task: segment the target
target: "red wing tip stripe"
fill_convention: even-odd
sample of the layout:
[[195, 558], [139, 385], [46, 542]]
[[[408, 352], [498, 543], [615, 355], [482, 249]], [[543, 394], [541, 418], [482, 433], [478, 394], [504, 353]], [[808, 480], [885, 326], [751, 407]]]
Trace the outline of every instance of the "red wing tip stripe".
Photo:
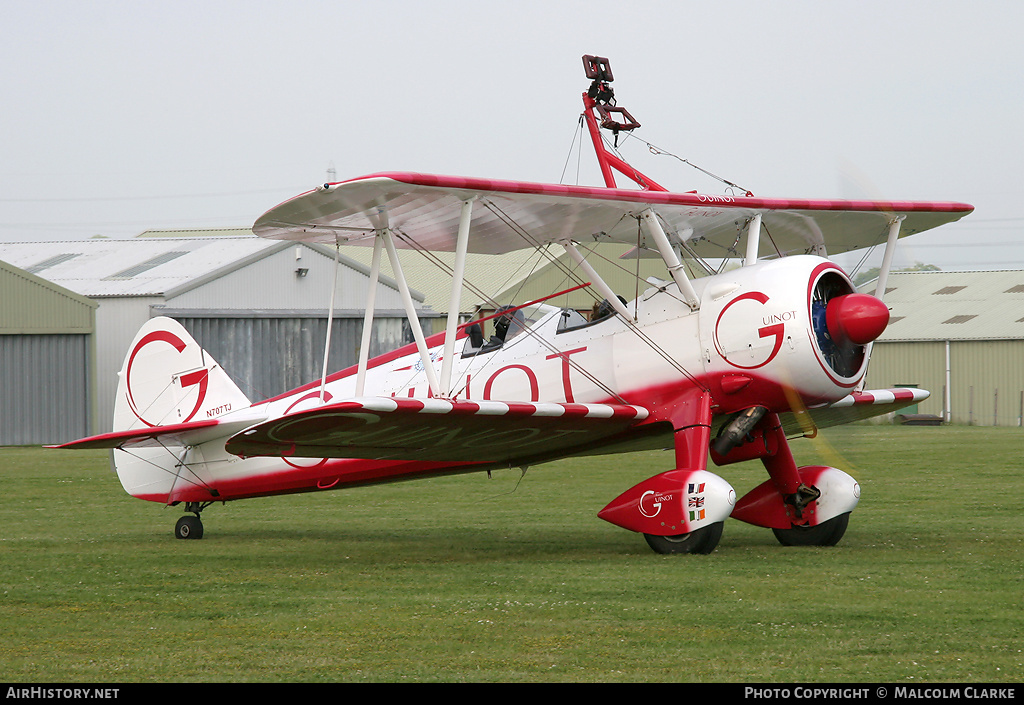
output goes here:
[[922, 401], [931, 395], [925, 390], [906, 388], [899, 389], [875, 390], [856, 392], [832, 404], [831, 408], [838, 408], [863, 405], [886, 404], [891, 404], [898, 401]]
[[383, 182], [387, 180], [401, 184], [448, 190], [462, 190], [577, 198], [587, 197], [601, 200], [639, 202], [659, 204], [665, 203], [694, 206], [726, 206], [772, 210], [819, 210], [885, 212], [892, 211], [907, 212], [970, 213], [975, 209], [973, 205], [956, 202], [888, 201], [814, 199], [782, 199], [747, 197], [711, 197], [706, 194], [647, 191], [527, 182], [406, 172], [382, 172], [352, 179], [331, 186], [335, 187], [350, 182]]

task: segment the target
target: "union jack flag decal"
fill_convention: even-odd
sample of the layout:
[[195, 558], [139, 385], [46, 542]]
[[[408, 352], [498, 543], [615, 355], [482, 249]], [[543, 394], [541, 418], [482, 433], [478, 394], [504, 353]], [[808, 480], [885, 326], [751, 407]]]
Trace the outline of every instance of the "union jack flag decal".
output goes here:
[[688, 493], [689, 521], [693, 522], [703, 520], [706, 515], [704, 507], [705, 502], [705, 498], [701, 496], [705, 489], [705, 483], [688, 483]]

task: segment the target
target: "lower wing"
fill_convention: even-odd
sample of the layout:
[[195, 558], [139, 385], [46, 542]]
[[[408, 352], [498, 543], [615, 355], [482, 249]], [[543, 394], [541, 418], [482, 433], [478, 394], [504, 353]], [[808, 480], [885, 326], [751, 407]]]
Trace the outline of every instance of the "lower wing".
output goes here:
[[617, 441], [621, 433], [647, 418], [648, 410], [631, 405], [534, 403], [371, 397], [339, 402], [269, 420], [237, 433], [226, 442], [227, 451], [240, 456], [395, 459], [446, 461], [516, 462]]
[[799, 412], [787, 412], [779, 415], [787, 435], [808, 431], [808, 425], [818, 429], [836, 426], [885, 414], [922, 401], [930, 396], [930, 391], [912, 388], [883, 389], [855, 392], [832, 404]]

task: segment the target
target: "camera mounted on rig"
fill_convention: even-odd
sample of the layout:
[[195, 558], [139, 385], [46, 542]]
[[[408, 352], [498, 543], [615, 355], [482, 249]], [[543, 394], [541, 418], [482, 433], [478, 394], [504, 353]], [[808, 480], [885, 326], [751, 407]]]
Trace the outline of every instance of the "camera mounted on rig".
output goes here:
[[[588, 90], [587, 95], [601, 118], [600, 126], [605, 129], [611, 130], [616, 137], [620, 131], [629, 131], [640, 127], [640, 123], [631, 116], [626, 109], [615, 106], [614, 89], [609, 85], [614, 79], [610, 66], [609, 59], [591, 55], [583, 55], [583, 61], [587, 78], [593, 80]], [[616, 120], [613, 115], [619, 116], [622, 120]]]

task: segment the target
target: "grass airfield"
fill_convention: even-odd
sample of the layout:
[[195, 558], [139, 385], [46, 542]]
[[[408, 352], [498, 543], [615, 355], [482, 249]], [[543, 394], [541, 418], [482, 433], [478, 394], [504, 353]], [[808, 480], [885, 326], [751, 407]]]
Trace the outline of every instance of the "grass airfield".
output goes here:
[[[834, 548], [783, 548], [769, 531], [728, 520], [719, 548], [709, 556], [658, 556], [639, 536], [598, 520], [595, 514], [622, 490], [672, 466], [670, 451], [570, 460], [532, 468], [406, 483], [213, 505], [204, 512], [205, 539], [176, 541], [171, 531], [182, 510], [131, 499], [121, 488], [104, 452], [0, 448], [0, 520], [0, 672], [9, 683], [277, 682], [752, 682], [1020, 683], [1024, 678], [1024, 432], [1018, 428], [853, 426], [822, 432], [823, 441], [793, 441], [798, 464], [836, 464], [856, 476], [864, 491], [845, 538]], [[715, 468], [741, 495], [767, 478], [758, 462]]]

